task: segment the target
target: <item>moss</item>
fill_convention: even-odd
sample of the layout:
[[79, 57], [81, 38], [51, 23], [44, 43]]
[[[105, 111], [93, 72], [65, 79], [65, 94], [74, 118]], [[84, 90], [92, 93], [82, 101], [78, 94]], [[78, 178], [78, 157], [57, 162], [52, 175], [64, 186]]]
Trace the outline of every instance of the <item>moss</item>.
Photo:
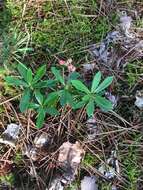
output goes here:
[[0, 183], [2, 184], [6, 184], [8, 186], [13, 186], [15, 179], [14, 175], [11, 173], [9, 173], [9, 174], [1, 176], [0, 177]]
[[128, 181], [128, 184], [125, 185], [127, 189], [128, 190], [133, 190], [137, 189], [138, 185], [139, 179], [142, 175], [141, 171], [140, 162], [140, 158], [138, 153], [138, 149], [136, 148], [140, 143], [142, 140], [142, 136], [135, 134], [132, 138], [132, 139], [134, 143], [129, 146], [127, 151], [127, 155], [122, 158], [122, 162], [124, 170], [123, 169], [124, 173], [124, 177], [125, 175]]
[[135, 86], [135, 84], [139, 78], [140, 77], [142, 76], [143, 70], [143, 65], [142, 67], [143, 62], [138, 60], [137, 60], [135, 61], [134, 61], [130, 63], [128, 63], [126, 68], [125, 70], [126, 74], [126, 78], [129, 85], [131, 88], [134, 84]]
[[83, 162], [82, 163], [84, 167], [93, 166], [95, 165], [96, 161], [96, 160], [95, 156], [90, 153], [87, 153], [84, 158]]

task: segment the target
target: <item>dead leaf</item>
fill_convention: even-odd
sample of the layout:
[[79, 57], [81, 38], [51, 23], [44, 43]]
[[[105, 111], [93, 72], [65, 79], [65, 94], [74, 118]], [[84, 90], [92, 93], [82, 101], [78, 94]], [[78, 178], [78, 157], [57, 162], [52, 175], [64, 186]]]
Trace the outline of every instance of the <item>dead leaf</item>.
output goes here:
[[78, 167], [83, 157], [84, 153], [84, 151], [81, 145], [77, 140], [75, 144], [69, 143], [71, 142], [66, 142], [62, 144], [59, 150], [59, 153], [58, 160], [61, 166], [65, 167], [69, 169], [72, 169], [74, 174], [74, 176], [77, 172]]

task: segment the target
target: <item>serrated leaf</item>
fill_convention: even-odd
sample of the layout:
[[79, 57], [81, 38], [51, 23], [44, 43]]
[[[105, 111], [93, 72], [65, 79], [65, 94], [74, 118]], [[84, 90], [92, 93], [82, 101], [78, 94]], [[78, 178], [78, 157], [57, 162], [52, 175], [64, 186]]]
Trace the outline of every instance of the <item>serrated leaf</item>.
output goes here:
[[72, 84], [77, 90], [87, 93], [87, 94], [91, 92], [89, 90], [81, 81], [77, 80], [72, 80], [71, 82]]
[[95, 97], [95, 103], [102, 109], [106, 111], [109, 111], [113, 109], [113, 107], [112, 103], [105, 98], [97, 95]]
[[101, 73], [100, 70], [97, 74], [96, 72], [96, 76], [95, 74], [93, 81], [92, 82], [91, 92], [95, 92], [95, 91], [99, 84], [101, 80]]
[[97, 93], [101, 92], [103, 90], [109, 86], [112, 82], [113, 81], [113, 77], [111, 76], [109, 77], [108, 77], [99, 85], [95, 91]]
[[86, 107], [86, 111], [88, 116], [89, 117], [93, 116], [95, 106], [94, 105], [94, 100], [90, 100]]
[[16, 86], [21, 86], [28, 87], [28, 84], [22, 80], [12, 77], [9, 76], [5, 78], [5, 80], [9, 85]]
[[45, 117], [46, 114], [44, 109], [40, 108], [38, 111], [38, 113], [36, 123], [36, 127], [39, 129], [43, 126]]
[[33, 81], [35, 84], [37, 82], [45, 75], [46, 71], [46, 65], [44, 65], [39, 68], [38, 69], [35, 74]]
[[30, 89], [26, 89], [23, 93], [22, 97], [20, 101], [20, 111], [22, 112], [26, 111], [29, 105], [30, 100], [31, 96], [31, 93]]
[[33, 78], [32, 74], [32, 70], [30, 69], [28, 69], [27, 74], [26, 82], [29, 84], [31, 84]]
[[65, 85], [64, 79], [63, 78], [59, 70], [54, 67], [52, 67], [52, 70], [51, 68], [53, 75], [54, 73], [55, 78], [62, 84]]
[[20, 74], [24, 79], [26, 82], [27, 77], [27, 73], [28, 69], [24, 64], [20, 63], [19, 63], [17, 68]]
[[35, 90], [34, 93], [36, 99], [41, 106], [43, 103], [44, 98], [40, 91], [39, 90]]

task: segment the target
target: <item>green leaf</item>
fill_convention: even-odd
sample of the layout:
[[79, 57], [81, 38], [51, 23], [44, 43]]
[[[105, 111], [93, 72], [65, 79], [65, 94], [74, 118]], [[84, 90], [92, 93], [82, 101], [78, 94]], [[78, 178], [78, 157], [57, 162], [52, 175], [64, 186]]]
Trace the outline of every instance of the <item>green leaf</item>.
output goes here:
[[52, 116], [56, 116], [60, 114], [59, 113], [57, 109], [53, 107], [49, 108], [48, 109], [47, 107], [46, 112]]
[[37, 100], [40, 105], [44, 104], [43, 103], [44, 98], [40, 91], [39, 90], [35, 90], [34, 92], [36, 100]]
[[102, 109], [106, 111], [109, 111], [113, 109], [113, 107], [112, 103], [105, 98], [97, 95], [95, 97], [95, 103]]
[[91, 92], [89, 90], [81, 81], [77, 80], [72, 80], [71, 82], [72, 84], [77, 90], [87, 93], [87, 94]]
[[30, 103], [28, 107], [28, 109], [35, 109], [39, 108], [40, 105], [35, 103]]
[[53, 68], [51, 69], [53, 74], [54, 74], [55, 78], [62, 84], [65, 85], [64, 79], [63, 78], [59, 70], [58, 71], [55, 67], [51, 67]]
[[29, 84], [31, 84], [33, 78], [32, 74], [32, 70], [30, 69], [28, 69], [27, 74], [26, 82]]
[[35, 74], [33, 81], [35, 84], [37, 82], [45, 75], [46, 71], [46, 65], [44, 65], [39, 68], [38, 69]]
[[68, 82], [72, 81], [70, 80], [75, 80], [79, 78], [80, 76], [81, 75], [77, 72], [73, 72], [69, 74], [68, 78]]
[[51, 88], [55, 86], [56, 85], [56, 81], [54, 80], [46, 80], [42, 81], [37, 83], [38, 84], [33, 85], [34, 88]]
[[95, 92], [95, 91], [99, 84], [101, 80], [101, 73], [100, 70], [97, 74], [96, 72], [96, 76], [95, 74], [93, 81], [92, 82], [91, 92]]
[[12, 77], [8, 76], [5, 78], [5, 80], [9, 85], [16, 86], [21, 86], [28, 87], [28, 84], [22, 80]]
[[85, 106], [85, 101], [79, 101], [81, 102], [77, 102], [73, 107], [73, 109], [77, 109], [81, 108]]
[[94, 100], [90, 100], [86, 107], [86, 111], [88, 116], [89, 117], [93, 116], [95, 107], [94, 104]]
[[49, 93], [47, 98], [44, 103], [44, 106], [50, 106], [48, 107], [53, 106], [58, 102], [59, 96], [57, 92], [53, 92]]
[[31, 96], [31, 93], [30, 89], [26, 89], [23, 93], [22, 97], [20, 101], [20, 111], [22, 112], [26, 111], [29, 105], [30, 100]]
[[95, 91], [97, 93], [101, 92], [103, 90], [109, 86], [112, 82], [113, 80], [113, 76], [109, 76], [111, 77], [107, 77], [98, 87]]
[[20, 48], [15, 52], [22, 52], [33, 51], [35, 49], [31, 48]]
[[90, 98], [90, 96], [88, 95], [84, 95], [86, 96], [83, 96], [82, 100], [86, 103], [89, 102]]
[[19, 63], [17, 68], [20, 74], [24, 79], [26, 82], [27, 76], [27, 72], [28, 68], [24, 65], [25, 64]]
[[61, 94], [60, 101], [61, 106], [66, 106], [64, 105], [68, 104], [72, 106], [73, 104], [73, 100], [72, 96], [67, 90], [63, 90]]
[[40, 108], [38, 111], [38, 113], [36, 123], [36, 127], [39, 129], [43, 126], [45, 117], [46, 114], [44, 109]]

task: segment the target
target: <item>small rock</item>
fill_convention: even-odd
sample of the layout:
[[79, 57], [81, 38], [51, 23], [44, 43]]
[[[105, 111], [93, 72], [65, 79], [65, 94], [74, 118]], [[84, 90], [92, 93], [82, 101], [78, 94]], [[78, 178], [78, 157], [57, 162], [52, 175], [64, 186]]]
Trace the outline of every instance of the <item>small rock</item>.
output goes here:
[[141, 110], [143, 110], [143, 90], [139, 91], [137, 91], [136, 94], [136, 98], [135, 105]]
[[50, 187], [46, 190], [64, 190], [64, 186], [62, 184], [60, 180], [60, 178], [54, 178], [56, 179], [52, 179], [54, 180], [52, 181]]
[[116, 151], [112, 151], [111, 154], [110, 158], [107, 159], [106, 163], [102, 163], [99, 168], [100, 169], [98, 169], [101, 174], [105, 176], [105, 178], [107, 178], [109, 180], [113, 179], [114, 177], [118, 177], [116, 176], [120, 173], [119, 164], [116, 154]]
[[89, 177], [90, 176], [85, 176], [83, 180], [81, 182], [81, 190], [98, 190], [98, 185], [96, 184], [96, 180], [95, 176]]
[[45, 146], [47, 143], [48, 145], [49, 139], [48, 134], [47, 133], [44, 133], [40, 134], [39, 136], [39, 134], [35, 137], [34, 142], [34, 144], [36, 148], [41, 148]]
[[37, 148], [29, 145], [29, 146], [25, 148], [24, 147], [22, 151], [24, 156], [25, 154], [26, 156], [34, 161], [37, 161], [39, 157], [38, 150]]
[[12, 123], [8, 125], [6, 130], [3, 132], [2, 137], [1, 139], [0, 137], [0, 143], [7, 144], [11, 146], [15, 147], [15, 144], [18, 139], [19, 134], [20, 134], [21, 127], [22, 126]]

